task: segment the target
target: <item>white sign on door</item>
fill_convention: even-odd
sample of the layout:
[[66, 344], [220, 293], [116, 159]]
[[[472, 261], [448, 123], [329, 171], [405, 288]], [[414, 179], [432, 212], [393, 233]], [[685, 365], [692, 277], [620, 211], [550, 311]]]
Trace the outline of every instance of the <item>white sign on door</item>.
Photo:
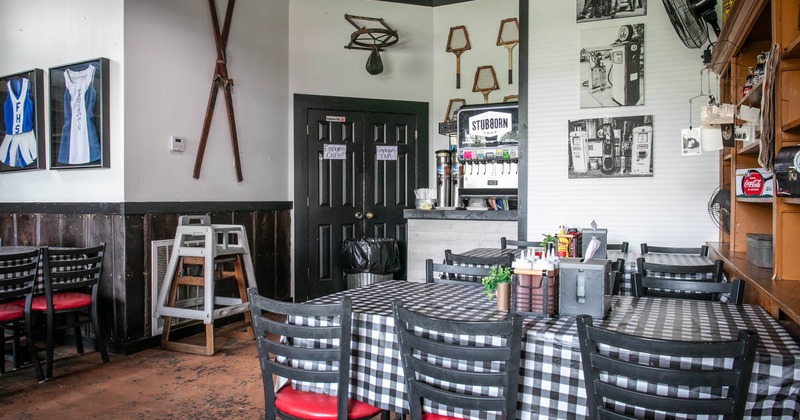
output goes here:
[[376, 153], [378, 161], [397, 161], [398, 148], [397, 146], [376, 146]]
[[347, 146], [338, 144], [323, 144], [323, 159], [328, 160], [346, 160], [347, 150]]

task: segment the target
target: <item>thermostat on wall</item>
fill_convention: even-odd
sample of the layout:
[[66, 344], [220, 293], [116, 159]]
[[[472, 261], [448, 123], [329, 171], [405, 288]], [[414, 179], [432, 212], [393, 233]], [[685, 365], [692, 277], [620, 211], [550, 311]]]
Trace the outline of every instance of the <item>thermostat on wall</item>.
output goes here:
[[183, 152], [185, 149], [185, 144], [186, 140], [183, 138], [175, 136], [170, 136], [170, 151], [177, 152]]

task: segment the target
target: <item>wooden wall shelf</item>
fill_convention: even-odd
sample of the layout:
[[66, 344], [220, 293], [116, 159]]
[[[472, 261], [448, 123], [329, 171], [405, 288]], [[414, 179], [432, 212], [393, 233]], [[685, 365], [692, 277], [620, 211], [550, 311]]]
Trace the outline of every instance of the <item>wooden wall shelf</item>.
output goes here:
[[747, 261], [745, 252], [731, 252], [728, 243], [710, 242], [708, 244], [711, 249], [711, 258], [716, 259], [722, 259], [725, 264], [725, 271], [728, 278], [738, 278], [745, 281], [745, 303], [753, 303], [758, 304], [777, 319], [787, 317], [795, 322], [800, 324], [800, 281], [773, 280], [773, 270], [758, 267]]
[[793, 197], [791, 198], [783, 198], [784, 203], [798, 205], [800, 205], [800, 198]]
[[785, 48], [783, 54], [782, 59], [791, 59], [800, 58], [800, 36], [799, 36]]
[[798, 118], [788, 122], [782, 126], [783, 131], [792, 131], [800, 129], [800, 118]]
[[750, 0], [746, 1], [737, 1], [733, 3], [731, 11], [728, 16], [728, 19], [722, 29], [714, 48], [711, 68], [716, 74], [721, 75], [727, 72], [729, 68], [731, 58], [738, 53], [748, 36], [752, 31], [757, 21], [768, 1], [766, 0]]
[[748, 144], [744, 146], [736, 152], [740, 155], [745, 154], [758, 154], [760, 150], [760, 142], [753, 142], [755, 143]]
[[743, 97], [737, 104], [737, 108], [743, 105], [747, 105], [753, 107], [760, 108], [761, 104], [761, 100], [763, 95], [763, 79], [751, 88], [751, 89], [747, 96]]
[[736, 202], [751, 203], [768, 204], [772, 204], [773, 200], [773, 198], [756, 198], [740, 197], [736, 197]]

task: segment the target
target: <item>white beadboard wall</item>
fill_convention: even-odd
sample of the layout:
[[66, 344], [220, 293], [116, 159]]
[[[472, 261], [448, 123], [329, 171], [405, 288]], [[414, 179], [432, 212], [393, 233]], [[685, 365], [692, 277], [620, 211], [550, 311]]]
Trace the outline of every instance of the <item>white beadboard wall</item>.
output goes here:
[[426, 274], [425, 260], [433, 257], [435, 262], [441, 263], [448, 248], [456, 253], [478, 248], [500, 248], [500, 237], [512, 239], [517, 239], [517, 223], [513, 221], [495, 221], [491, 222], [476, 220], [442, 220], [408, 219], [407, 274], [408, 281], [424, 282]]
[[[708, 152], [698, 156], [682, 157], [680, 151], [680, 130], [689, 124], [689, 99], [700, 93], [701, 50], [686, 48], [677, 36], [660, 1], [652, 0], [648, 2], [648, 15], [643, 17], [577, 24], [575, 20], [575, 5], [570, 1], [530, 2], [529, 98], [528, 129], [529, 146], [527, 240], [540, 240], [543, 233], [554, 233], [560, 225], [586, 227], [595, 219], [599, 227], [609, 229], [609, 242], [628, 241], [636, 251], [641, 242], [669, 246], [694, 246], [718, 238], [718, 231], [707, 214], [707, 200], [719, 183], [719, 152]], [[628, 23], [645, 23], [644, 106], [582, 109], [579, 103], [579, 70], [580, 30], [620, 25]], [[568, 121], [585, 118], [614, 117], [628, 115], [653, 115], [654, 143], [654, 177], [644, 178], [568, 179]], [[699, 107], [703, 99], [694, 101], [695, 125], [699, 123]]]

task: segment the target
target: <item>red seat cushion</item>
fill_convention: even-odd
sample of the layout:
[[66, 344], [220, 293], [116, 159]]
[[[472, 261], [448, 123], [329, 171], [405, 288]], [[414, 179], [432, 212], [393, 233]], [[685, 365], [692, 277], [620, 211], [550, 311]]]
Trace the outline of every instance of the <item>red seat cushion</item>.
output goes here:
[[[275, 407], [282, 412], [294, 417], [315, 420], [327, 419], [335, 420], [337, 412], [337, 399], [333, 396], [296, 390], [289, 385], [280, 389], [276, 394], [275, 403]], [[348, 402], [348, 418], [358, 418], [371, 417], [380, 413], [380, 409], [365, 403], [360, 402], [350, 399]]]
[[3, 322], [21, 318], [24, 316], [24, 312], [23, 308], [26, 301], [22, 300], [22, 304], [21, 306], [16, 302], [5, 304], [0, 304], [0, 322]]
[[437, 414], [423, 413], [422, 420], [463, 420], [463, 419], [456, 417], [446, 416]]
[[[91, 295], [77, 292], [62, 292], [53, 294], [53, 305], [55, 311], [70, 309], [85, 307], [91, 305], [92, 299]], [[40, 295], [33, 298], [31, 309], [35, 311], [47, 311], [47, 303], [45, 295]], [[24, 300], [22, 304], [24, 305]]]

